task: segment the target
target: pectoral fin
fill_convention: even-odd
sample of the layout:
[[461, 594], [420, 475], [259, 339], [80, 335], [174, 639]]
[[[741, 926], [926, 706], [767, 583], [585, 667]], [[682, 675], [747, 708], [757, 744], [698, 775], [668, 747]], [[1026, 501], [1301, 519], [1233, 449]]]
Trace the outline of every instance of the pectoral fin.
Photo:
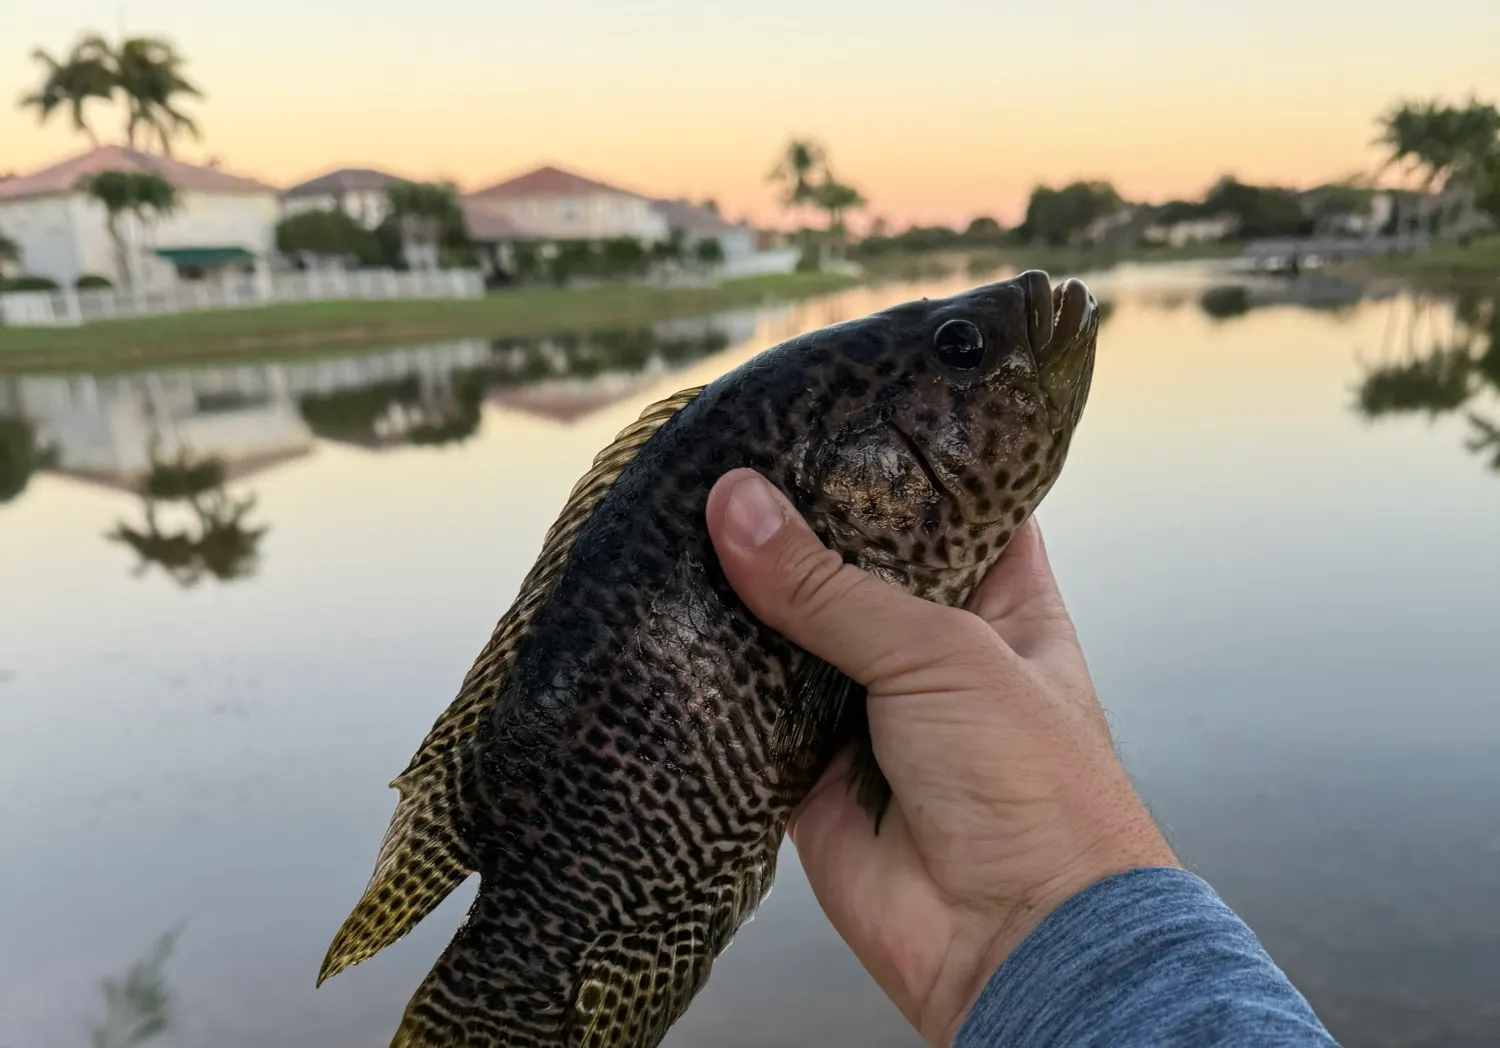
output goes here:
[[859, 804], [871, 816], [876, 834], [892, 799], [892, 791], [875, 758], [868, 722], [866, 689], [828, 663], [808, 654], [793, 678], [785, 706], [779, 713], [772, 750], [783, 773], [803, 777], [818, 773], [832, 757], [846, 747], [853, 747], [849, 781]]

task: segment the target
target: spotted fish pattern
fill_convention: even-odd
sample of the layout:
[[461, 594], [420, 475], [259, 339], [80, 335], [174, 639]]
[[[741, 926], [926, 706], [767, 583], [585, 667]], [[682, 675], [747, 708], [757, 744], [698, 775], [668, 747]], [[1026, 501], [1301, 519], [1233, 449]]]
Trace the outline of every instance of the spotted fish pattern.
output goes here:
[[707, 981], [716, 958], [769, 893], [788, 816], [842, 746], [855, 746], [854, 787], [876, 833], [891, 796], [871, 752], [861, 688], [755, 619], [726, 582], [704, 527], [707, 492], [728, 469], [751, 466], [780, 487], [822, 539], [851, 562], [921, 597], [960, 604], [1059, 476], [1091, 382], [1099, 315], [1093, 299], [1076, 279], [1053, 289], [1045, 274], [1032, 271], [947, 298], [913, 302], [782, 342], [710, 383], [654, 403], [603, 452], [575, 488], [519, 594], [408, 766], [392, 783], [400, 798], [364, 894], [330, 945], [318, 983], [400, 939], [471, 873], [481, 880], [467, 918], [407, 1005], [392, 1048], [654, 1048]]

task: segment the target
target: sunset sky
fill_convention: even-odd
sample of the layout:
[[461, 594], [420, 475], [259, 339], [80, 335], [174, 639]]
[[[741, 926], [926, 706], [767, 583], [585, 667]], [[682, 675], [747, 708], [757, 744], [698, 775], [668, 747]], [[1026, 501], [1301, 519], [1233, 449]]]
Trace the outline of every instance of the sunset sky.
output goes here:
[[[192, 107], [206, 135], [179, 148], [184, 160], [219, 157], [227, 169], [286, 185], [341, 166], [374, 166], [415, 178], [449, 178], [470, 190], [547, 161], [652, 194], [715, 197], [731, 216], [774, 221], [778, 210], [765, 176], [789, 135], [811, 135], [827, 144], [836, 174], [859, 187], [892, 223], [963, 222], [981, 213], [1016, 222], [1034, 182], [1109, 177], [1128, 198], [1152, 200], [1197, 193], [1226, 171], [1248, 180], [1307, 184], [1370, 167], [1375, 116], [1398, 95], [1500, 98], [1500, 3], [1487, 0], [1258, 0], [1254, 4], [1196, 0], [1082, 0], [1024, 5], [1000, 0], [632, 0], [554, 0], [529, 4], [454, 0], [399, 5], [388, 0], [264, 0], [230, 7], [193, 0], [79, 0], [63, 5], [0, 1], [0, 171], [29, 171], [87, 147], [62, 113], [44, 130], [14, 103], [40, 76], [29, 50], [66, 51], [81, 30], [162, 34], [177, 42], [206, 98]], [[93, 122], [107, 140], [119, 139], [119, 114], [96, 106]]]

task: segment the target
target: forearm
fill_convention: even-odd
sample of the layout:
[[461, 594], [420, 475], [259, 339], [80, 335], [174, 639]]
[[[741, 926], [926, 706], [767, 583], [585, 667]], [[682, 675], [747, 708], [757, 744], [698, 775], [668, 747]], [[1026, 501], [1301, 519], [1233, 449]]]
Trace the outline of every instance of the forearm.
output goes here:
[[1305, 1000], [1260, 946], [1254, 935], [1201, 878], [1181, 870], [1156, 868], [1133, 871], [1106, 879], [1073, 897], [1046, 919], [993, 975], [957, 1035], [952, 1048], [1133, 1048], [1137, 1046], [1184, 1048], [1337, 1048]]

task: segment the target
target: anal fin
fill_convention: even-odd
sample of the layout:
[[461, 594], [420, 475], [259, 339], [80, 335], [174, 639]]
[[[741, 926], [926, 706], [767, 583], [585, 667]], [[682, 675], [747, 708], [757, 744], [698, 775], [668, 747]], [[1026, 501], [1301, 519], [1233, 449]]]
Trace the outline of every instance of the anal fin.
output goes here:
[[776, 851], [769, 848], [766, 853], [688, 904], [670, 920], [637, 928], [610, 932], [593, 941], [586, 953], [562, 1041], [569, 1048], [655, 1048], [706, 984], [715, 961], [769, 893], [775, 876]]

